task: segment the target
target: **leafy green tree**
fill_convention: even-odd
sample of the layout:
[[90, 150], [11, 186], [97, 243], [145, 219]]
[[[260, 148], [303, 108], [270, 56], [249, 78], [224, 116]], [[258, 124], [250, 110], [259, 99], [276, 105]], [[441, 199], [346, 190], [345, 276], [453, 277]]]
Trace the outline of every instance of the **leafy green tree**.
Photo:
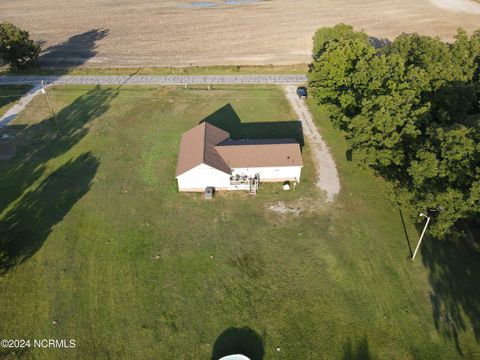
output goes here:
[[428, 107], [418, 107], [408, 91], [396, 92], [385, 95], [376, 96], [364, 101], [361, 114], [353, 117], [349, 125], [349, 131], [347, 138], [351, 147], [364, 162], [387, 178], [398, 178], [402, 176], [402, 166], [407, 160], [411, 149], [411, 145], [415, 145], [415, 140], [421, 133], [416, 123], [421, 114], [428, 111]]
[[477, 96], [471, 82], [478, 68], [480, 55], [480, 34], [476, 33], [469, 37], [463, 29], [459, 29], [454, 44], [445, 43], [436, 38], [432, 38], [415, 34], [404, 34], [395, 39], [384, 51], [388, 54], [396, 54], [404, 57], [406, 68], [417, 70], [417, 78], [422, 80], [415, 84], [416, 90], [423, 96], [423, 102], [431, 102], [431, 121], [450, 125], [461, 120], [469, 112], [476, 102]]
[[357, 115], [360, 109], [360, 102], [361, 98], [359, 94], [360, 89], [354, 86], [353, 80], [354, 74], [358, 72], [357, 66], [362, 59], [375, 57], [375, 49], [369, 43], [357, 38], [347, 38], [333, 41], [325, 45], [325, 49], [318, 61], [314, 62], [308, 76], [309, 80], [309, 86], [315, 98], [322, 104], [329, 104], [334, 106], [333, 111], [337, 120], [337, 125], [344, 128], [344, 122], [349, 122], [349, 117]]
[[366, 44], [368, 43], [368, 35], [363, 32], [355, 32], [352, 26], [341, 23], [331, 28], [329, 27], [320, 28], [314, 35], [313, 40], [313, 53], [312, 55], [315, 60], [318, 60], [325, 50], [328, 45], [329, 44], [336, 41], [348, 39], [352, 40], [356, 39]]
[[367, 34], [355, 31], [350, 26], [341, 24], [333, 28], [320, 29], [314, 36], [313, 62], [308, 75], [310, 90], [317, 102], [327, 107], [331, 113], [332, 121], [343, 130], [354, 155], [379, 174], [395, 184], [399, 200], [407, 201], [417, 213], [428, 211], [436, 213], [430, 232], [438, 237], [447, 237], [453, 233], [458, 220], [478, 215], [480, 211], [480, 130], [472, 121], [480, 112], [480, 84], [479, 80], [480, 56], [480, 30], [469, 36], [460, 28], [453, 44], [444, 43], [438, 39], [416, 34], [403, 34], [386, 47], [377, 50], [369, 44]]
[[450, 45], [453, 62], [457, 74], [456, 79], [463, 81], [467, 81], [472, 80], [479, 66], [480, 56], [480, 32], [477, 31], [469, 37], [465, 30], [459, 27], [454, 43]]
[[431, 91], [436, 90], [448, 81], [457, 80], [456, 73], [452, 71], [454, 62], [447, 44], [438, 39], [420, 35], [414, 33], [412, 34], [403, 34], [398, 37], [389, 45], [385, 48], [385, 52], [389, 55], [396, 54], [402, 57], [405, 61], [406, 67], [414, 67], [425, 72], [429, 80], [426, 87], [418, 89], [420, 91]]
[[404, 185], [411, 194], [411, 204], [419, 211], [427, 211], [431, 209], [436, 209], [436, 220], [432, 225], [431, 232], [438, 237], [445, 237], [454, 231], [454, 225], [459, 219], [466, 218], [479, 211], [477, 198], [478, 194], [478, 175], [480, 167], [480, 149], [478, 131], [461, 125], [457, 125], [451, 129], [441, 127], [429, 129], [422, 149], [418, 150], [407, 171], [410, 176], [410, 182]]
[[10, 23], [3, 22], [5, 23], [0, 24], [0, 57], [14, 69], [21, 69], [35, 62], [38, 58], [40, 52], [40, 48], [34, 41], [30, 39], [28, 32], [21, 29]]

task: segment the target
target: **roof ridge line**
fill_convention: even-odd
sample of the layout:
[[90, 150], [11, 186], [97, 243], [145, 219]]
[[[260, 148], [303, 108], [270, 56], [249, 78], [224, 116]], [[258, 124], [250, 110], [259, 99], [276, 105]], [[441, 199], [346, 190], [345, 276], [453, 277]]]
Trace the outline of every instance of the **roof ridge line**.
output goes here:
[[206, 138], [207, 133], [206, 126], [207, 121], [204, 121], [204, 128], [203, 145], [203, 158], [202, 163], [205, 164], [206, 164], [206, 150], [207, 145]]

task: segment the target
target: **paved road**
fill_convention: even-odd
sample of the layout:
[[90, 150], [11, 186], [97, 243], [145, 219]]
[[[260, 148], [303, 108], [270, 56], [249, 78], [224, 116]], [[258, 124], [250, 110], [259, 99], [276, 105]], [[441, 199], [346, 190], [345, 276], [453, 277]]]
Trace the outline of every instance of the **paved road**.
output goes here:
[[302, 123], [303, 131], [313, 151], [317, 168], [317, 179], [316, 184], [320, 189], [325, 191], [327, 196], [327, 202], [333, 202], [336, 196], [340, 191], [340, 182], [335, 162], [326, 143], [319, 132], [313, 121], [313, 118], [309, 110], [304, 101], [298, 98], [295, 86], [290, 85], [284, 87], [286, 97], [295, 111], [299, 119]]
[[0, 77], [0, 85], [15, 84], [27, 84], [38, 83], [41, 81], [51, 84], [74, 84], [97, 85], [167, 85], [200, 84], [208, 85], [223, 84], [268, 84], [289, 85], [304, 84], [307, 80], [305, 75], [285, 74], [279, 74], [277, 75], [191, 75], [139, 76], [141, 75], [127, 76], [116, 75], [110, 76], [71, 76], [67, 75], [63, 76], [4, 76]]

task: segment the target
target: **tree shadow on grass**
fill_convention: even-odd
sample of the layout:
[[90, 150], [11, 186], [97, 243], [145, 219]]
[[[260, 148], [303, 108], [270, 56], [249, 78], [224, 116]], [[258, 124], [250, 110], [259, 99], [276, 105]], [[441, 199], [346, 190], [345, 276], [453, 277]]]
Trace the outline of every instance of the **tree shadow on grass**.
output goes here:
[[1, 218], [0, 231], [0, 268], [0, 275], [34, 254], [41, 246], [50, 233], [52, 226], [59, 222], [82, 195], [87, 191], [99, 163], [91, 154], [82, 156], [74, 162], [68, 163], [42, 181], [38, 187], [34, 187], [36, 182], [44, 175], [49, 161], [63, 155], [85, 137], [89, 130], [88, 123], [108, 110], [110, 102], [118, 94], [116, 90], [97, 87], [78, 98], [59, 112], [56, 119], [51, 117], [25, 128], [17, 136], [18, 150], [12, 158], [0, 161], [0, 214]]
[[100, 162], [89, 152], [83, 154], [74, 160], [70, 160], [51, 174], [35, 189], [30, 191], [22, 197], [18, 204], [4, 216], [0, 225], [0, 275], [6, 272], [14, 266], [21, 263], [30, 257], [40, 248], [51, 232], [54, 225], [60, 222], [70, 210], [89, 189]]
[[27, 347], [23, 348], [0, 348], [0, 360], [21, 359], [27, 359], [29, 355], [30, 357], [31, 355], [31, 349], [30, 347]]
[[344, 347], [342, 359], [345, 360], [370, 360], [374, 359], [370, 351], [367, 338], [363, 337], [362, 339], [354, 344], [350, 340]]
[[97, 52], [95, 49], [98, 41], [103, 39], [108, 35], [109, 31], [108, 29], [94, 29], [75, 35], [63, 42], [46, 48], [42, 53], [38, 61], [38, 65], [59, 69], [63, 68], [67, 70], [70, 68], [80, 66], [86, 63], [90, 59], [96, 56]]
[[[29, 85], [0, 85], [0, 108], [5, 107], [5, 112], [8, 108], [7, 105], [13, 103], [19, 99], [29, 91], [32, 87]], [[3, 115], [3, 111], [0, 115], [1, 116]]]
[[407, 231], [404, 219], [402, 210], [399, 207], [398, 209], [399, 213], [403, 229], [405, 237], [409, 252], [409, 257], [410, 259], [413, 255], [410, 239]]
[[231, 139], [269, 139], [292, 138], [296, 140], [303, 149], [304, 142], [302, 125], [300, 121], [257, 122], [247, 123], [242, 123], [239, 117], [231, 105], [232, 104], [227, 104], [222, 107], [201, 121], [200, 123], [207, 122], [224, 130], [230, 133]]
[[423, 264], [429, 269], [429, 279], [432, 289], [430, 296], [433, 317], [436, 329], [444, 336], [454, 342], [457, 350], [462, 355], [462, 351], [459, 336], [461, 332], [472, 331], [477, 342], [480, 340], [480, 288], [479, 284], [480, 274], [480, 254], [477, 249], [463, 242], [441, 241], [428, 238], [422, 243], [421, 251]]
[[[111, 89], [103, 89], [98, 86], [80, 97], [59, 111], [56, 118], [50, 117], [38, 123], [28, 126], [17, 135], [16, 142], [19, 144], [15, 156], [10, 159], [0, 161], [0, 172], [2, 176], [0, 180], [0, 214], [44, 173], [47, 162], [65, 153], [81, 140], [88, 132], [87, 124], [107, 111], [110, 103], [118, 92]], [[14, 125], [4, 127], [7, 129]]]
[[263, 360], [264, 356], [264, 344], [260, 335], [254, 330], [248, 327], [238, 328], [231, 327], [223, 332], [216, 340], [213, 348], [211, 360], [217, 360], [228, 355], [239, 354], [244, 355], [253, 360]]

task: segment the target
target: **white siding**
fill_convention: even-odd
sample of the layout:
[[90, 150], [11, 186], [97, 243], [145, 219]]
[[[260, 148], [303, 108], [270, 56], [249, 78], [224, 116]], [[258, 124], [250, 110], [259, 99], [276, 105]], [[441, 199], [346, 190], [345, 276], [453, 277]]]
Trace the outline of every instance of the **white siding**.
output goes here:
[[204, 164], [202, 164], [182, 174], [177, 177], [179, 191], [204, 191], [206, 187], [212, 186], [217, 189], [228, 188], [230, 187], [230, 175]]
[[266, 167], [244, 168], [236, 168], [232, 169], [232, 175], [247, 175], [252, 178], [256, 174], [260, 174], [260, 182], [265, 181], [281, 181], [290, 180], [292, 181], [296, 179], [297, 183], [300, 179], [302, 166], [285, 166], [283, 167]]
[[[203, 192], [205, 188], [211, 186], [218, 190], [249, 190], [248, 184], [235, 186], [230, 184], [230, 175], [204, 164], [198, 166], [177, 177], [179, 191], [194, 191]], [[242, 176], [254, 177], [256, 173], [260, 175], [260, 182], [265, 181], [283, 181], [287, 180], [294, 181], [300, 181], [301, 172], [302, 166], [292, 166], [290, 167], [267, 167], [245, 168], [238, 168], [232, 169], [232, 176], [238, 174]]]

